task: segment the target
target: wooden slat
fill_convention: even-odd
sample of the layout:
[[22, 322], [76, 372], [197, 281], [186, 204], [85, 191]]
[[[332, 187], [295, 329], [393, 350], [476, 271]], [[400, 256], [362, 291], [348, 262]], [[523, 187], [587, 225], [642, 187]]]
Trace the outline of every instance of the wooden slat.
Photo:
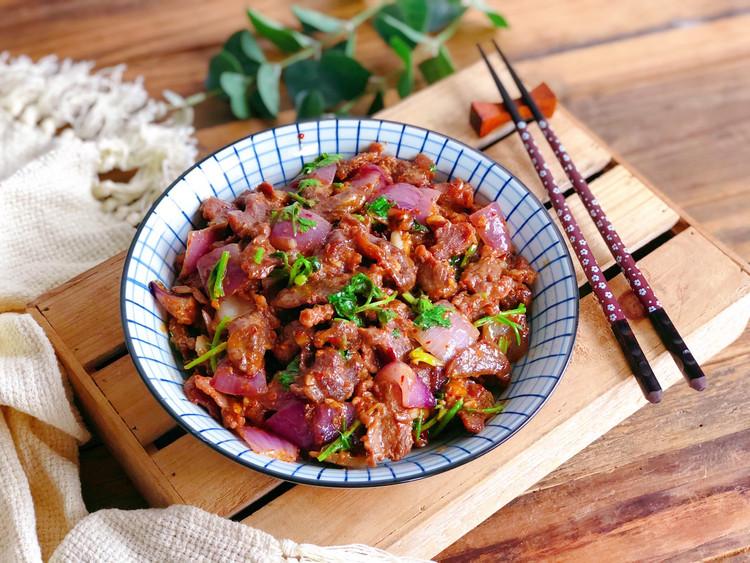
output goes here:
[[30, 308], [29, 312], [44, 330], [60, 360], [66, 369], [72, 386], [78, 398], [96, 426], [102, 440], [119, 460], [139, 491], [149, 502], [152, 506], [166, 506], [177, 503], [184, 503], [184, 499], [168, 482], [165, 477], [96, 385], [71, 352], [44, 315], [37, 308]]
[[282, 481], [249, 469], [216, 452], [190, 435], [185, 435], [153, 455], [153, 460], [186, 502], [222, 516], [231, 516], [278, 486]]
[[176, 426], [175, 421], [155, 399], [141, 379], [129, 355], [126, 355], [107, 366], [100, 371], [94, 372], [91, 376], [108, 400], [142, 445], [149, 445], [157, 438]]
[[[612, 155], [608, 148], [572, 122], [570, 114], [565, 108], [559, 107], [549, 121], [583, 177], [587, 178], [603, 170], [612, 161]], [[549, 197], [529, 159], [528, 155], [518, 135], [513, 134], [482, 150], [515, 175], [542, 201], [548, 201]], [[571, 183], [562, 169], [548, 144], [541, 133], [537, 124], [533, 123], [528, 128], [531, 132], [558, 185], [563, 191], [571, 187]], [[474, 139], [470, 144], [483, 147], [486, 141]]]
[[[679, 220], [679, 214], [665, 202], [659, 198], [623, 166], [618, 165], [590, 183], [590, 188], [627, 247], [633, 252], [672, 228]], [[574, 194], [566, 199], [570, 212], [577, 218], [578, 223], [590, 249], [604, 270], [616, 263], [579, 197]], [[578, 261], [573, 259], [579, 285], [587, 280]], [[561, 229], [563, 228], [555, 212], [551, 209], [550, 214]], [[571, 256], [575, 255], [569, 241], [564, 239]]]
[[[431, 557], [598, 437], [645, 404], [643, 398], [622, 357], [613, 355], [616, 345], [592, 295], [582, 300], [579, 330], [573, 361], [560, 385], [541, 412], [524, 429], [500, 447], [464, 467], [422, 481], [380, 489], [356, 491], [324, 491], [302, 486], [295, 487], [244, 521], [280, 537], [322, 544], [362, 542], [405, 554]], [[663, 303], [700, 362], [741, 334], [750, 316], [750, 276], [695, 231], [689, 228], [638, 263], [658, 293], [664, 294]], [[665, 389], [682, 377], [646, 322], [637, 322], [633, 327]], [[612, 283], [617, 294], [626, 291], [626, 282], [619, 276]], [[666, 291], [674, 279], [682, 280], [680, 292]], [[704, 276], [691, 275], [696, 271], [705, 272]], [[371, 510], [374, 505], [388, 510]], [[305, 511], [293, 510], [304, 505]]]
[[[42, 312], [70, 353], [84, 369], [90, 370], [103, 359], [118, 355], [124, 351], [124, 336], [119, 317], [119, 301], [120, 281], [124, 252], [73, 279], [69, 282], [42, 296], [33, 304]], [[102, 319], [108, 319], [112, 322], [101, 323]], [[91, 326], [97, 326], [98, 330], [92, 331]]]

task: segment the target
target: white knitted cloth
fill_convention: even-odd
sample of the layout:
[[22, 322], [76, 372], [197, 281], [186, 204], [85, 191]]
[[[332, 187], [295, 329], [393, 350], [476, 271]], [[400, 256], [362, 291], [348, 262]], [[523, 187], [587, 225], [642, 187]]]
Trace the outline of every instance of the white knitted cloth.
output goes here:
[[[0, 296], [0, 561], [222, 561], [348, 561], [409, 561], [365, 546], [320, 547], [276, 539], [266, 533], [187, 506], [132, 511], [104, 510], [88, 515], [81, 494], [78, 467], [78, 446], [90, 438], [71, 402], [71, 394], [47, 337], [30, 315], [17, 313], [30, 300], [125, 248], [134, 234], [132, 224], [166, 186], [195, 156], [195, 142], [183, 120], [154, 122], [160, 115], [139, 83], [121, 83], [122, 67], [91, 74], [92, 65], [46, 58], [37, 63], [0, 55]], [[115, 168], [139, 170], [127, 184], [102, 181], [97, 174]], [[69, 133], [54, 135], [63, 126]]]

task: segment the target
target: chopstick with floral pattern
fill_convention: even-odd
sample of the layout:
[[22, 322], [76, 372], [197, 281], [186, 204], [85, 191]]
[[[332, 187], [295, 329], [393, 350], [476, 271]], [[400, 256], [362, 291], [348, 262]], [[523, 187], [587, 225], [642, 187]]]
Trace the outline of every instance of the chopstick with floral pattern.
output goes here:
[[549, 195], [550, 200], [561, 222], [583, 270], [637, 381], [646, 399], [653, 403], [658, 403], [662, 396], [662, 390], [620, 306], [602, 272], [596, 259], [590, 250], [581, 232], [575, 219], [569, 210], [565, 199], [537, 146], [527, 129], [527, 125], [488, 59], [483, 49], [478, 45], [480, 51], [502, 96], [505, 107], [512, 119], [533, 164], [541, 180]]
[[521, 92], [524, 103], [530, 108], [533, 116], [579, 196], [616, 261], [620, 266], [634, 293], [647, 313], [656, 331], [677, 365], [692, 388], [702, 392], [706, 387], [706, 377], [697, 362], [656, 296], [653, 290], [592, 193], [586, 181], [580, 173], [532, 97], [497, 44], [493, 41], [495, 47], [505, 63], [513, 79]]

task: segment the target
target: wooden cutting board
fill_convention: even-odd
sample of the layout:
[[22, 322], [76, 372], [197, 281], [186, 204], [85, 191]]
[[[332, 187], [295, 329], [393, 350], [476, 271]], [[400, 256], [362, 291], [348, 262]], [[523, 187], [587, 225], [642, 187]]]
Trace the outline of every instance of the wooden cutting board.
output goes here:
[[[426, 557], [435, 555], [646, 403], [579, 269], [581, 316], [574, 354], [569, 369], [551, 399], [519, 433], [490, 453], [455, 470], [417, 482], [376, 489], [344, 490], [286, 484], [234, 463], [184, 433], [150, 395], [127, 355], [119, 315], [119, 286], [124, 254], [120, 254], [39, 298], [28, 308], [46, 331], [69, 374], [74, 390], [100, 435], [146, 499], [155, 507], [185, 502], [249, 524], [279, 537], [325, 545], [361, 542], [398, 553]], [[698, 360], [703, 362], [740, 336], [750, 317], [750, 270], [686, 217], [560, 107], [550, 121], [583, 174], [590, 179], [593, 192], [630, 249]], [[472, 99], [495, 100], [497, 96], [484, 68], [479, 63], [412, 96], [377, 116], [427, 127], [452, 136], [481, 149], [518, 176], [543, 201], [548, 200], [515, 135], [502, 140], [478, 139], [468, 125], [468, 106]], [[613, 277], [612, 286], [632, 319], [633, 327], [664, 389], [682, 379], [629, 290], [574, 194], [567, 197], [598, 260]], [[570, 185], [556, 162], [553, 171], [561, 186]], [[551, 167], [554, 160], [548, 150], [545, 155]]]

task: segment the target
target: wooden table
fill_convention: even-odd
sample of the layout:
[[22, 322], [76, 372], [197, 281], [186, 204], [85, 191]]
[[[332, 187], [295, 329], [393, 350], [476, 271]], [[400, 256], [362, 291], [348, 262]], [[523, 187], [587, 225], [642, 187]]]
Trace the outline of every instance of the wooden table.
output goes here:
[[[531, 0], [493, 3], [513, 27], [495, 34], [529, 82], [547, 81], [569, 110], [745, 262], [750, 259], [750, 163], [747, 148], [750, 130], [750, 2], [735, 0], [688, 0], [656, 3], [646, 0], [622, 2]], [[444, 560], [553, 559], [624, 560], [645, 558], [692, 560], [748, 551], [750, 547], [750, 397], [743, 380], [750, 368], [750, 330], [704, 365], [710, 388], [701, 394], [677, 384], [658, 408], [643, 408], [441, 553]], [[185, 95], [200, 91], [208, 61], [228, 34], [246, 25], [243, 2], [121, 1], [97, 4], [81, 0], [49, 2], [5, 2], [0, 25], [0, 49], [37, 58], [50, 53], [95, 61], [102, 66], [124, 62], [129, 65], [128, 76], [144, 75], [149, 91], [156, 96], [166, 87]], [[89, 508], [146, 506], [104, 447], [93, 442], [81, 449], [83, 489]], [[208, 103], [197, 111], [198, 136], [204, 153], [269, 124], [257, 120], [230, 123], [227, 109], [219, 103]], [[494, 35], [481, 18], [469, 18], [449, 46], [460, 69], [477, 60], [474, 43]], [[360, 58], [375, 71], [390, 68], [398, 62], [373, 33], [361, 33]], [[258, 0], [251, 5], [269, 16], [292, 23], [287, 1]], [[319, 0], [304, 4], [344, 17], [361, 9], [362, 4]]]

